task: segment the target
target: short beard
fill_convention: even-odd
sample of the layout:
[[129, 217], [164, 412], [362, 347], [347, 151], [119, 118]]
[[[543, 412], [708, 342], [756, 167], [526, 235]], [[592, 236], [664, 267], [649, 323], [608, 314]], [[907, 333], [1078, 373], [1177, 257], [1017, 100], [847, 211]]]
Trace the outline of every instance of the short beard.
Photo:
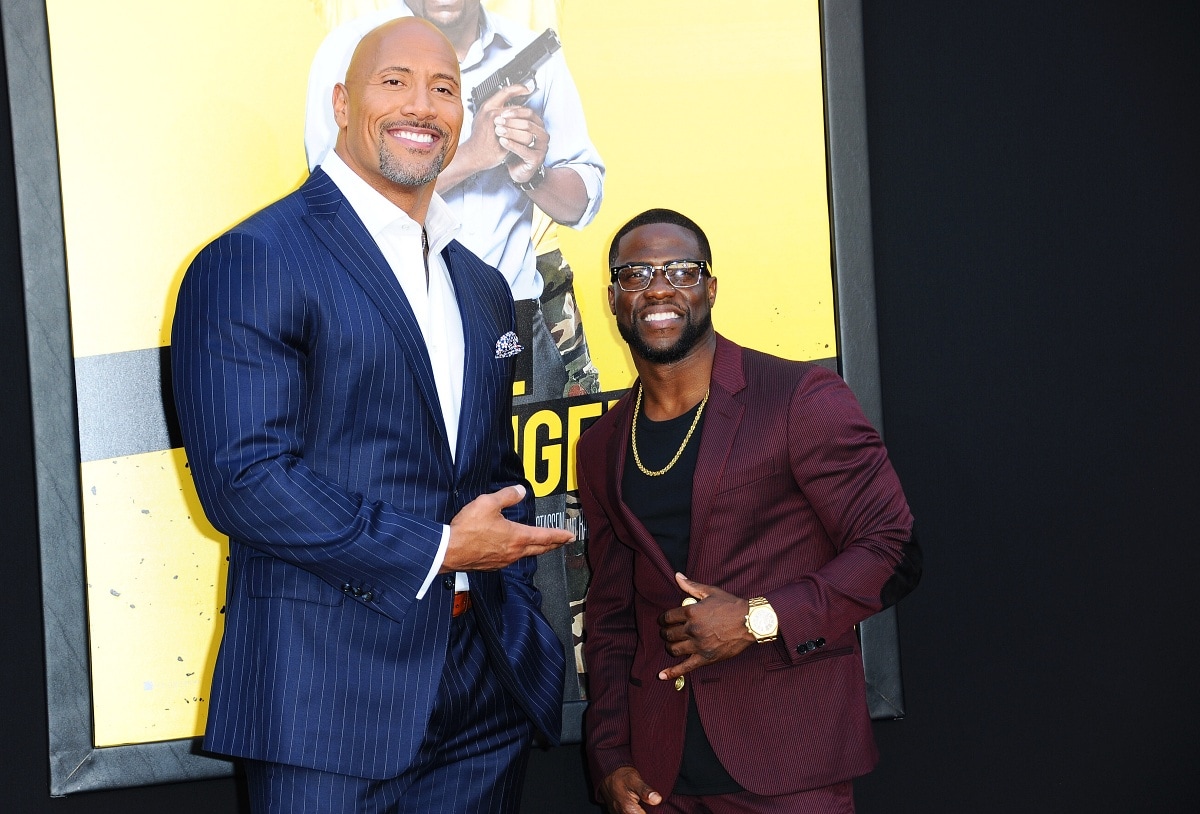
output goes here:
[[395, 125], [386, 125], [379, 141], [379, 162], [380, 172], [388, 181], [404, 187], [423, 187], [435, 181], [444, 167], [448, 143], [446, 142], [447, 134], [439, 129], [438, 132], [442, 139], [443, 149], [423, 172], [419, 173], [411, 171], [400, 165], [399, 160], [387, 147], [386, 129], [389, 129]]
[[633, 324], [627, 326], [621, 322], [617, 323], [619, 333], [628, 344], [634, 354], [653, 364], [667, 365], [676, 363], [685, 358], [691, 351], [712, 329], [711, 312], [707, 310], [704, 315], [698, 322], [693, 322], [690, 311], [685, 317], [685, 327], [674, 345], [661, 350], [649, 346]]

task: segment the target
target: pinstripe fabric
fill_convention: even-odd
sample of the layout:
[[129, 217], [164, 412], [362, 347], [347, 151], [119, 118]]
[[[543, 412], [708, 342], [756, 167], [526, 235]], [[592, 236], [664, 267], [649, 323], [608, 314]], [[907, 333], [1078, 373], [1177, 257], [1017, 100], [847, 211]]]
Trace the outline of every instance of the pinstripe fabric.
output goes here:
[[428, 812], [460, 812], [464, 814], [510, 814], [519, 808], [521, 782], [528, 756], [529, 720], [505, 690], [487, 678], [488, 655], [470, 612], [451, 622], [450, 648], [428, 729], [412, 764], [399, 777], [375, 781], [279, 764], [248, 761], [247, 768], [253, 814], [424, 814]]
[[[215, 752], [376, 779], [398, 776], [410, 763], [422, 740], [442, 673], [449, 634], [451, 592], [435, 585], [420, 601], [415, 598], [436, 554], [442, 525], [475, 496], [522, 480], [521, 464], [511, 445], [512, 359], [495, 359], [495, 341], [514, 325], [512, 298], [501, 275], [453, 241], [444, 251], [462, 313], [466, 354], [458, 454], [451, 460], [431, 369], [414, 316], [395, 277], [356, 215], [327, 176], [318, 169], [298, 191], [255, 215], [203, 249], [189, 268], [180, 290], [172, 336], [173, 385], [189, 464], [207, 517], [231, 539], [225, 633], [215, 672], [205, 746]], [[531, 558], [498, 572], [469, 575], [483, 636], [501, 680], [541, 730], [558, 736], [563, 664], [561, 648], [540, 611]], [[512, 519], [529, 520], [533, 505], [530, 500], [507, 511]]]
[[629, 443], [632, 402], [628, 396], [582, 435], [578, 449], [580, 495], [588, 526], [592, 579], [587, 599], [586, 657], [590, 698], [585, 730], [593, 778], [597, 783], [621, 765], [634, 765], [650, 785], [666, 795], [673, 788], [682, 750], [688, 691], [694, 694], [704, 728], [722, 764], [745, 789], [760, 795], [776, 795], [827, 786], [868, 772], [877, 760], [865, 700], [863, 671], [853, 625], [882, 608], [880, 592], [902, 560], [913, 524], [906, 501], [878, 436], [841, 379], [819, 366], [787, 361], [741, 348], [719, 336], [694, 479], [688, 577], [744, 597], [766, 595], [780, 618], [780, 638], [688, 674], [684, 693], [656, 676], [673, 662], [658, 634], [657, 617], [683, 599], [663, 552], [621, 500], [620, 483]]

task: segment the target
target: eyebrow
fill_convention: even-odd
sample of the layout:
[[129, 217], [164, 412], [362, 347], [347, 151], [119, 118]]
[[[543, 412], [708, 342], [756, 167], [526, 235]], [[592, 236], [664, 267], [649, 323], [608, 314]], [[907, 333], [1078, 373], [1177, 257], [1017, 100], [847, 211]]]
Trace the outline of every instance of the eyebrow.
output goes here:
[[[374, 76], [379, 77], [392, 72], [399, 72], [411, 76], [415, 75], [413, 69], [407, 66], [390, 66], [376, 70]], [[461, 86], [460, 78], [452, 74], [439, 72], [432, 74], [432, 79], [437, 80], [445, 80], [453, 82], [457, 86]]]

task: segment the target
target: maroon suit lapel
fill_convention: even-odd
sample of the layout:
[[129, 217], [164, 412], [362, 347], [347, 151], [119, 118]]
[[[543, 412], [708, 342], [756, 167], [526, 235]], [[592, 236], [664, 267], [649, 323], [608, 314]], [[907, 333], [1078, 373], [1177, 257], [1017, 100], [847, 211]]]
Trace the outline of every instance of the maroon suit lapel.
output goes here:
[[716, 351], [711, 378], [709, 402], [702, 432], [696, 468], [693, 479], [692, 509], [688, 561], [688, 576], [695, 577], [692, 573], [703, 552], [709, 515], [722, 473], [730, 456], [745, 408], [732, 397], [746, 386], [740, 350], [718, 334]]
[[605, 471], [608, 493], [612, 496], [616, 511], [613, 520], [614, 532], [619, 539], [627, 540], [641, 549], [656, 567], [674, 584], [674, 572], [661, 548], [624, 501], [621, 486], [626, 459], [630, 449], [630, 434], [634, 402], [633, 396], [640, 384], [636, 382], [613, 410], [617, 412], [613, 433], [607, 445]]

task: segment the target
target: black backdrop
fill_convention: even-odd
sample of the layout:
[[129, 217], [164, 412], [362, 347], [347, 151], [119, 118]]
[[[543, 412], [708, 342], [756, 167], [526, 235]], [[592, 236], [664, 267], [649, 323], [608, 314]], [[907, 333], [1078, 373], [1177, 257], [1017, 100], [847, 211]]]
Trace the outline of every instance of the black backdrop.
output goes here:
[[[1200, 561], [1196, 514], [1200, 361], [1196, 278], [1200, 271], [1200, 130], [1200, 6], [1193, 1], [964, 3], [959, 0], [864, 0], [866, 81], [884, 411], [888, 444], [920, 523], [927, 554], [927, 579], [900, 609], [908, 719], [875, 725], [884, 758], [877, 772], [857, 784], [863, 814], [994, 812], [1191, 812], [1197, 804], [1197, 616], [1194, 599]], [[5, 510], [0, 673], [0, 809], [21, 814], [52, 812], [212, 814], [239, 811], [237, 782], [230, 779], [48, 798], [43, 660], [30, 415], [11, 145], [0, 138], [0, 492]], [[524, 810], [550, 814], [590, 811], [576, 747], [534, 754]], [[804, 699], [779, 699], [781, 714], [803, 714]], [[5, 98], [0, 131], [9, 131]]]

